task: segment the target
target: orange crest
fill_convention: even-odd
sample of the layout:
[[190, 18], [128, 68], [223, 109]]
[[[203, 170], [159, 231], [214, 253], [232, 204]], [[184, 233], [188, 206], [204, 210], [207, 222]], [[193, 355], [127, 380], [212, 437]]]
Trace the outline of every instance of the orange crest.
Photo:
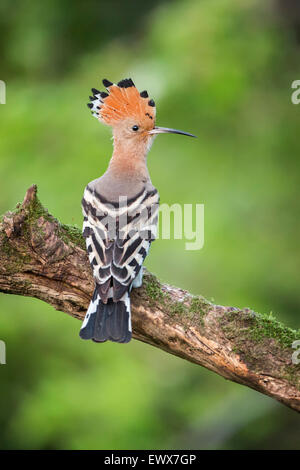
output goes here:
[[155, 123], [156, 110], [154, 101], [149, 98], [147, 91], [139, 92], [131, 79], [126, 79], [122, 80], [116, 85], [104, 78], [103, 83], [109, 93], [102, 92], [94, 88], [92, 90], [94, 96], [90, 96], [91, 101], [88, 105], [95, 117], [102, 122], [108, 125], [113, 126], [119, 122], [127, 118], [132, 118], [138, 122], [136, 123], [144, 123], [150, 127], [154, 127]]

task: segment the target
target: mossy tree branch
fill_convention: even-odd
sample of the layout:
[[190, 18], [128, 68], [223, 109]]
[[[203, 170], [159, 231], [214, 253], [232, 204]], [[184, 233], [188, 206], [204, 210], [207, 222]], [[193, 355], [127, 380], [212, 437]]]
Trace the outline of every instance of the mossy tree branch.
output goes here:
[[[300, 365], [292, 364], [292, 342], [300, 338], [300, 334], [282, 325], [272, 318], [254, 312], [248, 309], [240, 309], [215, 305], [200, 297], [196, 297], [181, 289], [160, 283], [154, 275], [145, 272], [143, 287], [134, 290], [132, 294], [133, 337], [192, 362], [203, 366], [230, 380], [250, 387], [275, 399], [300, 412]], [[55, 308], [82, 320], [85, 314], [93, 291], [94, 284], [80, 229], [60, 224], [41, 204], [36, 196], [37, 186], [33, 186], [28, 189], [23, 202], [12, 212], [7, 212], [0, 221], [0, 292], [36, 297], [50, 304]]]

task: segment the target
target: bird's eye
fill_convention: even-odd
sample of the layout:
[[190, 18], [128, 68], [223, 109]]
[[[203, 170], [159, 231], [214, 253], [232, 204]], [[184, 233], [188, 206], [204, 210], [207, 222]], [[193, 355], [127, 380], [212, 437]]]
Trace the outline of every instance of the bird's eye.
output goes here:
[[133, 131], [138, 131], [139, 127], [138, 125], [134, 125], [132, 128]]

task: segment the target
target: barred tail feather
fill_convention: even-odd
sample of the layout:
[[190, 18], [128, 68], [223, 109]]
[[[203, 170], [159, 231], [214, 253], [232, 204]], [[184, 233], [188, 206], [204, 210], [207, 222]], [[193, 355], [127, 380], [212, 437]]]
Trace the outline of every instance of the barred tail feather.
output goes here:
[[91, 339], [96, 342], [104, 342], [108, 340], [121, 343], [126, 343], [130, 341], [132, 334], [131, 329], [130, 298], [127, 291], [119, 302], [115, 302], [111, 299], [108, 300], [107, 304], [104, 304], [95, 290], [94, 295], [81, 328], [80, 333], [80, 337], [83, 339]]
[[90, 303], [79, 333], [80, 337], [83, 339], [92, 339], [94, 332], [95, 323], [97, 311], [97, 309], [100, 299], [99, 295], [95, 288], [94, 293], [92, 299]]

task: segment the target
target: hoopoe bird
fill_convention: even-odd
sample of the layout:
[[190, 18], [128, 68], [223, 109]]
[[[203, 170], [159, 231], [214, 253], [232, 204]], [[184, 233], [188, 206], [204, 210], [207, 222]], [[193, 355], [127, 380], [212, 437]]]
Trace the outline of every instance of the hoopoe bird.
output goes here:
[[115, 84], [104, 78], [103, 83], [107, 93], [93, 88], [88, 105], [94, 117], [104, 124], [112, 127], [114, 146], [113, 154], [106, 172], [100, 177], [89, 183], [85, 189], [82, 201], [83, 218], [83, 233], [95, 283], [95, 289], [80, 331], [80, 337], [98, 342], [112, 341], [122, 343], [130, 342], [132, 335], [130, 304], [130, 293], [132, 289], [142, 285], [143, 269], [142, 265], [148, 253], [151, 242], [155, 239], [158, 217], [159, 193], [152, 184], [147, 167], [147, 154], [156, 135], [162, 133], [174, 133], [196, 137], [191, 134], [173, 129], [155, 126], [156, 112], [155, 104], [146, 91], [139, 93], [131, 79], [125, 79]]

